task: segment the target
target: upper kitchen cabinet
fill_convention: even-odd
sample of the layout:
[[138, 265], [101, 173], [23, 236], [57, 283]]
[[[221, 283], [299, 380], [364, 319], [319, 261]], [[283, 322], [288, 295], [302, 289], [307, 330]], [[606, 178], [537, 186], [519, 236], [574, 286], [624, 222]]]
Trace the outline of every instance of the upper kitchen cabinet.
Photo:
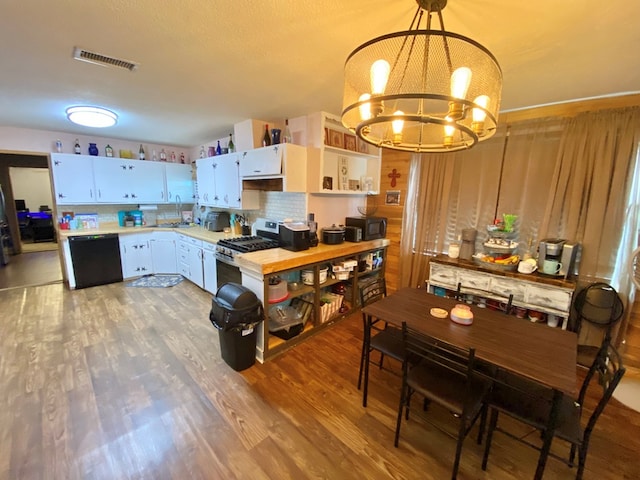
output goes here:
[[93, 157], [83, 155], [51, 153], [51, 172], [53, 180], [54, 196], [56, 204], [62, 205], [69, 204], [87, 204], [96, 202], [96, 191], [94, 183], [93, 165], [92, 163]]
[[242, 190], [238, 153], [234, 153], [196, 160], [196, 172], [198, 187], [198, 198], [201, 205], [223, 208], [252, 210], [259, 208], [259, 191]]
[[174, 163], [165, 163], [166, 185], [166, 198], [167, 202], [190, 203], [195, 203], [193, 174], [191, 165]]
[[271, 190], [287, 192], [305, 192], [307, 185], [307, 148], [299, 145], [289, 144], [277, 144], [240, 153], [239, 166], [244, 189], [254, 189]]
[[164, 182], [165, 178], [164, 163], [117, 158], [94, 157], [93, 164], [94, 168], [95, 184], [97, 192], [97, 202], [102, 203], [162, 203], [166, 201]]
[[295, 143], [308, 146], [308, 190], [313, 193], [334, 194], [351, 194], [380, 193], [381, 153], [379, 149], [360, 140], [351, 132], [343, 127], [339, 117], [325, 112], [318, 112], [307, 116], [291, 119], [289, 123]]

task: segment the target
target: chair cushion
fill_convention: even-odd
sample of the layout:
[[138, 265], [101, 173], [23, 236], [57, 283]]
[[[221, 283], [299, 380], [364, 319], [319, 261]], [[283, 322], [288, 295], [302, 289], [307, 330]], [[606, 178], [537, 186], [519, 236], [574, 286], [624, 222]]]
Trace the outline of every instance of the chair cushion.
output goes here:
[[404, 350], [401, 331], [390, 328], [379, 332], [375, 335], [373, 335], [370, 341], [370, 347], [381, 352], [386, 355], [397, 360], [402, 361], [404, 357]]

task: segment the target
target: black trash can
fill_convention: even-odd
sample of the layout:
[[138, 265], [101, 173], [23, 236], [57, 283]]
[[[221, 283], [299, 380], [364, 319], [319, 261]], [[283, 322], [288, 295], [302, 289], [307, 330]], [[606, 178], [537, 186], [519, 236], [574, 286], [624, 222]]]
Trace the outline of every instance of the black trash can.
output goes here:
[[225, 362], [235, 370], [240, 371], [250, 367], [255, 363], [256, 337], [256, 327], [263, 319], [263, 306], [254, 293], [244, 286], [234, 283], [226, 283], [219, 288], [212, 300], [212, 308], [210, 314], [210, 322], [218, 329], [221, 351], [221, 355]]

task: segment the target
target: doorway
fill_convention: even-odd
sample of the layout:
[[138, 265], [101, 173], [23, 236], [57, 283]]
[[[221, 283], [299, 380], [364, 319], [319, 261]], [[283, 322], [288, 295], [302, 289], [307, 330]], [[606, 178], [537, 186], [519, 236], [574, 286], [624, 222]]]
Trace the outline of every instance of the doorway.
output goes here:
[[[6, 212], [10, 235], [11, 253], [8, 264], [0, 268], [0, 289], [11, 288], [59, 282], [63, 280], [60, 258], [55, 236], [48, 233], [56, 230], [52, 228], [38, 229], [37, 243], [27, 236], [31, 232], [25, 232], [25, 243], [20, 232], [25, 229], [25, 222], [20, 221], [17, 207], [21, 206], [21, 210], [34, 210], [37, 215], [41, 209], [49, 212], [53, 201], [47, 154], [11, 153], [0, 152], [0, 183], [3, 189], [6, 205]], [[37, 181], [37, 189], [47, 191], [44, 197], [34, 192], [28, 192], [28, 182]], [[32, 198], [28, 205], [26, 198]], [[16, 199], [25, 201], [21, 202], [16, 203]], [[52, 242], [39, 240], [49, 240], [49, 236]], [[16, 189], [20, 194], [16, 196]]]

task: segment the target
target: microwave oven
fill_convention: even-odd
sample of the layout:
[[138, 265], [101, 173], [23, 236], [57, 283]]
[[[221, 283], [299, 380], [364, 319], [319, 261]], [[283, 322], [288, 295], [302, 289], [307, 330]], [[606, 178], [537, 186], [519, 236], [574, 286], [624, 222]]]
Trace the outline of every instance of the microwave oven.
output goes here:
[[362, 233], [361, 234], [362, 240], [371, 240], [385, 238], [386, 234], [387, 220], [385, 217], [346, 217], [345, 222], [346, 226], [351, 226], [360, 228]]

